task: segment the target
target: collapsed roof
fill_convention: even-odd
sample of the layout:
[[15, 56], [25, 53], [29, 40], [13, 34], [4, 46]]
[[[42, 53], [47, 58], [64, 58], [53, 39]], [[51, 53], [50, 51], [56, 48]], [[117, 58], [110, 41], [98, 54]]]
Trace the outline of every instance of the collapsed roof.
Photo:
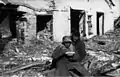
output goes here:
[[[36, 1], [32, 0], [0, 0], [0, 3], [6, 5], [10, 4], [11, 5], [16, 5], [17, 6], [18, 5], [21, 9], [21, 6], [25, 8], [30, 9], [34, 11], [42, 12], [43, 11], [49, 12], [49, 11], [53, 10], [54, 6], [55, 8], [54, 1], [52, 0], [34, 0]], [[24, 11], [26, 10], [21, 10]], [[7, 8], [8, 8], [8, 7], [7, 6]]]

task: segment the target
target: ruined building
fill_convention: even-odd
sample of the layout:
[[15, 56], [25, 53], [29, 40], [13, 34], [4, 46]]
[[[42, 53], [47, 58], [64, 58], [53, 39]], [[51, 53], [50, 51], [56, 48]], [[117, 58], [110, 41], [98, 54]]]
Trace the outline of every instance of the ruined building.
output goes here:
[[1, 4], [0, 5], [0, 28], [4, 29], [1, 27], [4, 26], [9, 29], [5, 30], [9, 33], [10, 31], [13, 37], [23, 38], [21, 39], [26, 40], [33, 38], [32, 37], [34, 36], [39, 38], [38, 33], [39, 35], [43, 34], [45, 35], [52, 40], [54, 40], [60, 42], [63, 36], [66, 35], [70, 35], [72, 31], [76, 30], [79, 31], [80, 35], [83, 37], [90, 38], [95, 35], [101, 35], [108, 31], [109, 30], [113, 29], [114, 19], [116, 19], [120, 14], [120, 0], [0, 0]]

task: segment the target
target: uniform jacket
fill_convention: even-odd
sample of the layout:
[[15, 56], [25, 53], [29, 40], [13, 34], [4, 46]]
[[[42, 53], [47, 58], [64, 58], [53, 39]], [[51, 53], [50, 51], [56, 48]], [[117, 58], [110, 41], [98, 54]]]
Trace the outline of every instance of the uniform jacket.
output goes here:
[[[71, 46], [69, 49], [65, 48], [65, 46], [63, 45], [61, 45], [57, 47], [56, 48], [53, 53], [52, 58], [53, 56], [53, 63], [56, 69], [55, 74], [55, 76], [70, 76], [70, 74], [69, 70], [74, 68], [80, 68], [81, 67], [80, 62], [84, 59], [86, 54], [85, 49], [85, 45], [82, 41], [78, 40], [77, 42], [72, 45]], [[65, 54], [65, 52], [67, 52], [68, 51], [74, 51], [75, 52], [74, 56], [70, 57]], [[81, 71], [81, 68], [80, 70], [78, 69], [78, 71]]]

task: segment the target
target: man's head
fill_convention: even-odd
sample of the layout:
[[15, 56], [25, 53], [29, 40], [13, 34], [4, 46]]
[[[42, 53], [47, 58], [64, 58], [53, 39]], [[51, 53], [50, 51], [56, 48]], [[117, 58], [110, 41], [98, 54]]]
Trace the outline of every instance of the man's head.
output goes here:
[[72, 42], [71, 38], [69, 37], [71, 36], [64, 36], [62, 40], [62, 44], [67, 48], [69, 48]]
[[77, 33], [72, 33], [71, 38], [72, 36], [72, 41], [75, 42], [80, 39], [80, 34], [76, 32]]

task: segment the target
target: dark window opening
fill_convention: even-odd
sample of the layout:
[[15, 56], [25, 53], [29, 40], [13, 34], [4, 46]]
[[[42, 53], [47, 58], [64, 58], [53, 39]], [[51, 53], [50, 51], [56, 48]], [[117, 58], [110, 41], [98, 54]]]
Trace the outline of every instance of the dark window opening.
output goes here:
[[16, 38], [16, 25], [17, 13], [18, 15], [17, 9], [18, 5], [14, 5], [9, 3], [8, 4], [2, 7], [1, 8], [1, 12], [2, 10], [1, 14], [0, 18], [1, 16], [0, 21], [1, 24], [8, 15], [9, 17], [9, 26], [11, 34], [13, 38]]
[[[12, 35], [13, 38], [16, 38], [16, 24], [17, 16], [19, 15], [17, 11], [13, 10], [14, 9], [17, 7], [10, 8], [10, 5], [9, 8], [7, 4], [6, 6], [3, 6], [5, 7], [1, 9], [0, 14], [0, 29], [4, 39], [4, 34], [6, 38], [7, 37], [8, 37]], [[2, 29], [2, 30], [1, 31], [1, 29]], [[9, 33], [8, 34], [8, 32], [9, 32]], [[6, 35], [7, 35], [7, 36], [6, 37]]]
[[37, 18], [37, 31], [36, 31], [38, 35], [40, 32], [49, 33], [47, 34], [51, 35], [50, 39], [54, 38], [52, 37], [53, 27], [53, 16], [51, 15], [38, 15]]
[[[37, 32], [38, 32], [45, 29], [47, 27], [47, 23], [51, 21], [52, 19], [52, 15], [38, 15], [37, 18]], [[49, 26], [51, 27], [53, 26]], [[52, 22], [51, 23], [52, 25]], [[53, 28], [51, 28], [51, 29], [52, 29]]]
[[88, 15], [88, 21], [87, 19], [88, 29], [88, 35], [92, 35], [93, 34], [92, 29], [92, 15]]

